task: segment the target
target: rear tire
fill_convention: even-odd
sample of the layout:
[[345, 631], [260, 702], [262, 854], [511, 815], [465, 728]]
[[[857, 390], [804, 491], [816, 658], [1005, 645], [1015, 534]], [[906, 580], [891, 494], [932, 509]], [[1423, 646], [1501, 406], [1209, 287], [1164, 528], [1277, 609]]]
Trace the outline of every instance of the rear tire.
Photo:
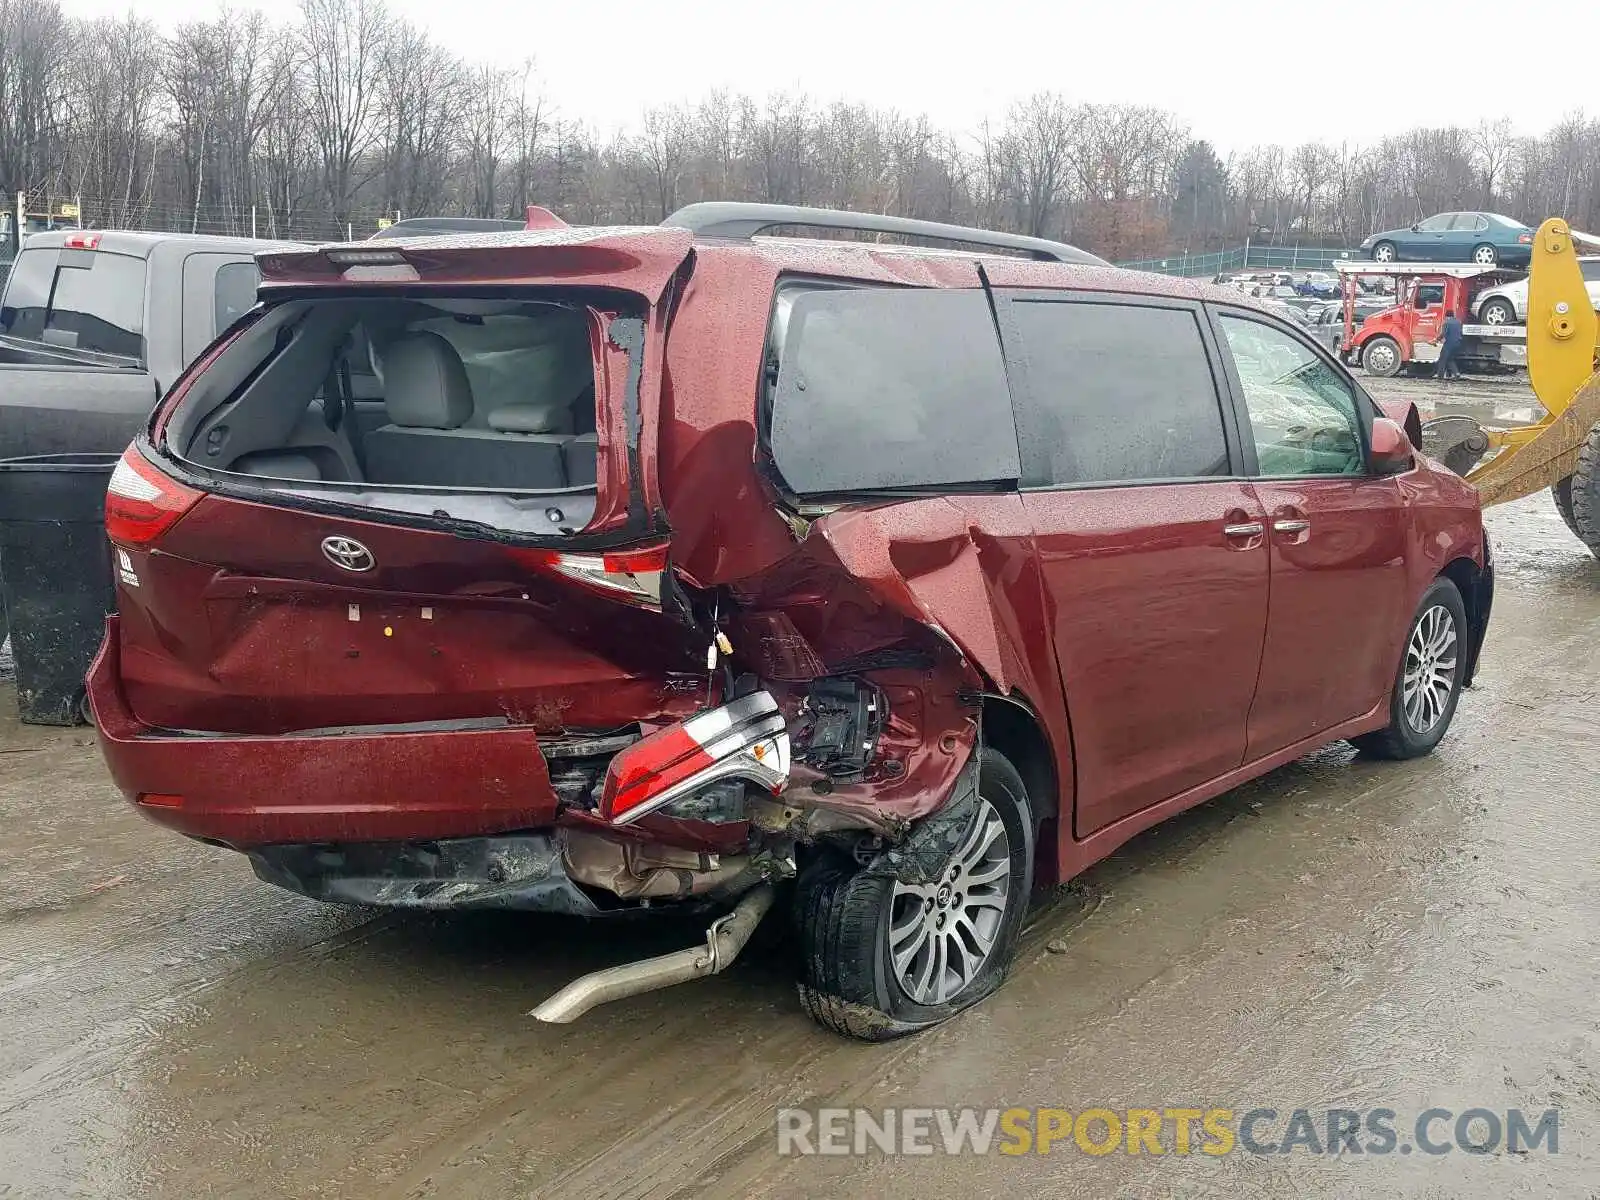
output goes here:
[[1426, 590], [1408, 629], [1390, 698], [1389, 725], [1384, 729], [1348, 739], [1357, 749], [1373, 757], [1392, 760], [1410, 759], [1430, 753], [1449, 729], [1459, 699], [1467, 648], [1468, 628], [1461, 593], [1450, 579], [1440, 576]]
[[1499, 261], [1498, 251], [1493, 245], [1484, 243], [1475, 247], [1472, 253], [1471, 260], [1474, 264], [1482, 266], [1497, 266]]
[[1392, 377], [1398, 374], [1405, 364], [1397, 341], [1387, 335], [1379, 335], [1374, 337], [1363, 346], [1361, 356], [1363, 369], [1370, 374], [1381, 377]]
[[1480, 312], [1480, 319], [1482, 323], [1492, 325], [1516, 325], [1516, 315], [1514, 307], [1508, 299], [1496, 297], [1484, 304]]
[[[958, 869], [940, 881], [925, 910], [895, 877], [839, 859], [816, 864], [801, 877], [796, 890], [795, 915], [804, 956], [799, 991], [803, 1008], [820, 1024], [837, 1033], [872, 1042], [884, 1041], [936, 1025], [981, 1001], [1001, 985], [1012, 962], [1031, 891], [1035, 827], [1024, 783], [1010, 762], [993, 749], [983, 749], [979, 772], [979, 806], [976, 820], [952, 862]], [[998, 915], [989, 928], [988, 949], [974, 962], [970, 953], [983, 939], [978, 927], [1002, 890]], [[917, 977], [926, 969], [932, 981], [919, 989]], [[948, 926], [931, 924], [944, 913], [950, 914]], [[1003, 863], [997, 846], [1004, 830]], [[1003, 875], [985, 882], [985, 877], [1003, 869]], [[970, 846], [979, 858], [963, 857]], [[986, 837], [988, 850], [976, 849]]]
[[1568, 483], [1573, 530], [1595, 557], [1600, 557], [1600, 424], [1590, 429], [1580, 448], [1577, 462], [1572, 475], [1564, 482]]

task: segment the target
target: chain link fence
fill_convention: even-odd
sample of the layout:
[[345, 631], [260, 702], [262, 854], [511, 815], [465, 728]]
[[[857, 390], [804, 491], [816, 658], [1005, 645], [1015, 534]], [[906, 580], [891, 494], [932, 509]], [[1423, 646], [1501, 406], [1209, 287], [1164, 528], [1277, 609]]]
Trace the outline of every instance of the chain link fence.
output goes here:
[[1220, 273], [1258, 269], [1287, 270], [1330, 270], [1336, 261], [1358, 258], [1356, 251], [1340, 249], [1252, 245], [1248, 243], [1242, 247], [1216, 252], [1191, 255], [1178, 255], [1120, 263], [1116, 265], [1132, 269], [1188, 277], [1209, 277]]

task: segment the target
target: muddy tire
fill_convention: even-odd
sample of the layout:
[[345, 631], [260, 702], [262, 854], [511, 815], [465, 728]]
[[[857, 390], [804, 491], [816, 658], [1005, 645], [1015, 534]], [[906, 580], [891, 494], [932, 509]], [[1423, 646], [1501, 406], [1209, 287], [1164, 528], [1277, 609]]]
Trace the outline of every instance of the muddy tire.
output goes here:
[[1572, 493], [1572, 477], [1568, 476], [1551, 485], [1550, 489], [1555, 507], [1566, 525], [1573, 534], [1580, 537], [1573, 508]]
[[1357, 749], [1373, 757], [1392, 760], [1410, 759], [1430, 753], [1448, 730], [1458, 703], [1467, 656], [1468, 627], [1461, 594], [1452, 580], [1440, 576], [1426, 590], [1408, 629], [1390, 700], [1389, 725], [1384, 729], [1348, 739]]
[[887, 873], [836, 859], [816, 864], [801, 877], [795, 895], [795, 918], [803, 954], [799, 992], [803, 1007], [818, 1023], [835, 1032], [866, 1041], [885, 1041], [936, 1025], [981, 1001], [1001, 985], [1013, 959], [1031, 891], [1035, 827], [1025, 787], [1014, 766], [996, 751], [984, 749], [980, 763], [977, 811], [952, 863], [954, 871], [927, 888], [911, 889]]
[[1569, 524], [1595, 557], [1600, 557], [1600, 424], [1590, 429], [1580, 448], [1578, 459], [1573, 474], [1562, 482], [1567, 484], [1572, 518]]

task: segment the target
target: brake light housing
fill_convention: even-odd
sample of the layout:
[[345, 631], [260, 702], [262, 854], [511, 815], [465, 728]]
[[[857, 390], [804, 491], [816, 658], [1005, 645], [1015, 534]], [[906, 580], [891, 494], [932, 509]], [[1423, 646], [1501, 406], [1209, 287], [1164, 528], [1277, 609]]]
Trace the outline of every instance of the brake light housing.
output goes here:
[[202, 493], [187, 487], [161, 471], [131, 445], [124, 453], [114, 470], [107, 488], [105, 518], [107, 536], [113, 543], [131, 547], [147, 546], [161, 537], [200, 500]]
[[668, 564], [668, 545], [664, 544], [600, 553], [575, 553], [539, 548], [515, 548], [512, 552], [518, 561], [575, 582], [591, 590], [646, 607], [660, 607], [661, 578]]
[[64, 249], [91, 250], [98, 249], [102, 235], [98, 232], [79, 232], [70, 234], [64, 239], [62, 244]]
[[722, 781], [740, 779], [774, 795], [782, 792], [788, 781], [791, 749], [785, 719], [772, 695], [762, 689], [647, 736], [616, 755], [608, 766], [599, 807], [603, 818], [622, 826]]

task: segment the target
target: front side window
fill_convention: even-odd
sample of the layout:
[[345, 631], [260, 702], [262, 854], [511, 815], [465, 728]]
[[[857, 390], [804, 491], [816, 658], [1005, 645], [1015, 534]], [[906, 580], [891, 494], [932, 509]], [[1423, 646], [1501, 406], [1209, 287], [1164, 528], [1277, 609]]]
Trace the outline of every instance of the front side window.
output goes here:
[[1224, 314], [1220, 322], [1242, 391], [1257, 452], [1259, 476], [1363, 475], [1365, 467], [1356, 397], [1350, 385], [1319, 355], [1285, 332], [1256, 321]]
[[1230, 467], [1219, 400], [1196, 316], [1192, 310], [1119, 303], [1019, 300], [1011, 308], [1027, 382], [1023, 436], [1025, 474], [1031, 486], [1053, 486], [1227, 475]]
[[781, 345], [776, 348], [777, 376], [771, 399], [770, 444], [774, 463], [788, 488], [799, 496], [881, 489], [984, 486], [1014, 482], [1020, 474], [1017, 439], [1002, 356], [987, 298], [981, 291], [866, 288], [816, 288], [781, 298]]
[[1420, 222], [1417, 227], [1418, 232], [1441, 232], [1449, 230], [1456, 214], [1447, 213], [1434, 216]]

